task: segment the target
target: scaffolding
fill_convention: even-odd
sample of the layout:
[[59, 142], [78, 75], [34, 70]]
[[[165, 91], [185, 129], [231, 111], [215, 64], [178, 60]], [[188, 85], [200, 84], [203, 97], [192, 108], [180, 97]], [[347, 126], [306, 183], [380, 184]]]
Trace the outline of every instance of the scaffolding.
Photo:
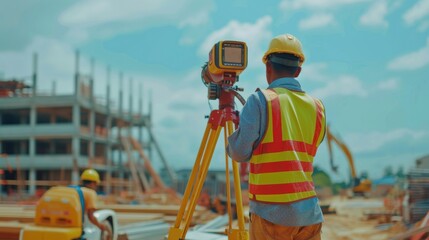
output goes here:
[[[170, 169], [156, 141], [151, 129], [151, 105], [147, 114], [143, 114], [142, 93], [139, 97], [139, 109], [137, 113], [132, 112], [133, 97], [130, 93], [129, 106], [129, 111], [124, 111], [123, 96], [123, 90], [119, 88], [119, 104], [117, 110], [112, 106], [110, 84], [106, 89], [106, 101], [102, 103], [96, 101], [94, 94], [94, 62], [91, 60], [91, 72], [86, 75], [79, 72], [79, 52], [76, 52], [74, 83], [74, 93], [67, 95], [49, 95], [37, 93], [37, 54], [33, 58], [32, 85], [16, 79], [0, 79], [0, 155], [0, 182], [0, 195], [10, 193], [23, 193], [34, 195], [54, 185], [79, 184], [79, 174], [86, 168], [90, 167], [96, 169], [100, 173], [101, 181], [100, 193], [113, 194], [127, 190], [132, 191], [141, 186], [142, 190], [150, 186], [132, 184], [138, 173], [140, 179], [145, 178], [145, 168], [138, 172], [134, 172], [135, 166], [145, 166], [143, 156], [138, 154], [135, 158], [127, 149], [136, 145], [132, 142], [123, 143], [122, 138], [131, 139], [136, 132], [138, 144], [144, 147], [151, 157], [153, 147], [164, 164], [166, 169]], [[174, 173], [170, 172], [171, 182], [175, 182]], [[110, 68], [107, 72], [108, 83], [110, 81]], [[119, 80], [123, 82], [123, 74], [119, 73]], [[143, 135], [144, 129], [148, 133]]]

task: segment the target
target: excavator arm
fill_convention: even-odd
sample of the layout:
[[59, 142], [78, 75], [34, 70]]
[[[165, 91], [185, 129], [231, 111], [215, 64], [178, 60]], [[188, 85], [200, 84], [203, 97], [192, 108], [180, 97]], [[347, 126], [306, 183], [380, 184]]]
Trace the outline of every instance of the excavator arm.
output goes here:
[[357, 175], [353, 157], [347, 145], [331, 133], [330, 130], [329, 126], [327, 126], [326, 134], [327, 138], [328, 150], [330, 158], [330, 162], [332, 170], [336, 173], [338, 167], [334, 165], [333, 153], [332, 148], [332, 142], [333, 142], [338, 145], [341, 150], [343, 151], [347, 158], [350, 168], [351, 175], [353, 179], [353, 192], [356, 194], [360, 194], [365, 195], [365, 193], [367, 193], [371, 191], [371, 187], [372, 183], [370, 180], [366, 179], [361, 180]]
[[327, 135], [327, 141], [331, 167], [334, 172], [338, 172], [337, 171], [338, 166], [335, 166], [334, 164], [332, 146], [332, 142], [335, 142], [345, 154], [349, 163], [350, 168], [352, 177], [355, 178], [357, 177], [356, 171], [353, 158], [351, 153], [346, 144], [341, 141], [330, 132], [330, 129], [328, 125], [326, 133]]

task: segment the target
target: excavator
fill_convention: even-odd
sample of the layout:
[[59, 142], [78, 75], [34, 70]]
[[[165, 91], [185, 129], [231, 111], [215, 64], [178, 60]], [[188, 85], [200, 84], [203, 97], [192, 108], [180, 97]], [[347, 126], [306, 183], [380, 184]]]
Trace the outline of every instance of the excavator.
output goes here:
[[351, 173], [351, 177], [353, 178], [352, 183], [352, 191], [355, 196], [366, 196], [371, 191], [371, 187], [372, 183], [369, 179], [362, 179], [358, 177], [356, 171], [353, 157], [347, 145], [338, 138], [331, 133], [329, 126], [326, 129], [326, 135], [330, 160], [331, 168], [336, 174], [338, 170], [338, 166], [335, 166], [334, 163], [332, 147], [332, 142], [336, 143], [346, 156], [349, 164]]

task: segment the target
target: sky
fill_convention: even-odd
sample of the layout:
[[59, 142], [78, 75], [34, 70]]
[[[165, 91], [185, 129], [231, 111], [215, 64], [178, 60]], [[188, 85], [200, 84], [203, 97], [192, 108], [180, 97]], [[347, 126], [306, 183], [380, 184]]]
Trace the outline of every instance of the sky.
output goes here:
[[[358, 174], [366, 171], [371, 179], [381, 177], [386, 166], [392, 166], [395, 172], [400, 166], [406, 170], [414, 166], [416, 159], [429, 154], [429, 31], [429, 0], [277, 0], [267, 1], [233, 0], [154, 0], [98, 0], [62, 1], [50, 0], [16, 1], [0, 0], [0, 77], [7, 78], [18, 77], [30, 82], [32, 54], [37, 51], [39, 58], [39, 92], [50, 92], [55, 81], [57, 94], [70, 94], [73, 88], [74, 52], [79, 49], [81, 56], [81, 73], [90, 73], [90, 58], [95, 59], [95, 92], [99, 100], [105, 98], [108, 83], [106, 69], [111, 68], [112, 101], [118, 102], [119, 89], [124, 89], [126, 109], [129, 96], [133, 96], [133, 111], [137, 112], [137, 100], [142, 97], [145, 114], [152, 100], [153, 131], [171, 167], [177, 170], [193, 166], [210, 111], [217, 108], [217, 101], [208, 101], [206, 88], [200, 81], [201, 66], [207, 61], [210, 48], [220, 40], [239, 40], [247, 43], [249, 54], [247, 69], [241, 74], [237, 85], [244, 88], [242, 95], [246, 98], [258, 88], [266, 88], [265, 69], [261, 59], [271, 39], [280, 34], [291, 33], [301, 40], [306, 58], [299, 80], [305, 92], [321, 99], [325, 105], [327, 118], [331, 131], [348, 145], [353, 155]], [[334, 180], [348, 180], [349, 167], [343, 153], [334, 145], [335, 164], [339, 165], [339, 174], [334, 174], [330, 169], [327, 144], [322, 142], [314, 164], [331, 174]], [[223, 169], [225, 165], [222, 136], [210, 165], [210, 169]], [[154, 156], [154, 165], [159, 168], [162, 164]], [[123, 82], [119, 78], [119, 71], [124, 73]], [[242, 109], [241, 104], [236, 100], [237, 110]]]

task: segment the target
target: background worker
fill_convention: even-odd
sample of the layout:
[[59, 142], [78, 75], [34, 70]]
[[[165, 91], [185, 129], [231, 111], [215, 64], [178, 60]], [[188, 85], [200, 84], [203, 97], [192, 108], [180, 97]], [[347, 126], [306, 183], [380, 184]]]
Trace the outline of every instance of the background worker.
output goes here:
[[85, 212], [90, 222], [99, 228], [102, 232], [107, 231], [108, 235], [107, 239], [110, 239], [112, 235], [112, 231], [109, 227], [102, 223], [99, 223], [93, 213], [98, 209], [96, 207], [97, 195], [96, 191], [97, 187], [100, 182], [100, 178], [98, 172], [92, 169], [86, 169], [81, 175], [82, 187], [81, 187], [84, 198], [85, 206]]
[[301, 71], [301, 66], [305, 59], [300, 41], [292, 35], [286, 34], [273, 38], [262, 60], [266, 67], [266, 78], [269, 85], [268, 89], [258, 90], [250, 96], [241, 113], [239, 127], [228, 139], [229, 143], [227, 150], [232, 159], [239, 162], [250, 161], [249, 174], [250, 222], [249, 234], [251, 239], [276, 239], [313, 240], [320, 239], [323, 216], [319, 206], [311, 176], [313, 169], [313, 159], [325, 133], [325, 114], [323, 105], [320, 100], [314, 98], [305, 93], [296, 79]]

